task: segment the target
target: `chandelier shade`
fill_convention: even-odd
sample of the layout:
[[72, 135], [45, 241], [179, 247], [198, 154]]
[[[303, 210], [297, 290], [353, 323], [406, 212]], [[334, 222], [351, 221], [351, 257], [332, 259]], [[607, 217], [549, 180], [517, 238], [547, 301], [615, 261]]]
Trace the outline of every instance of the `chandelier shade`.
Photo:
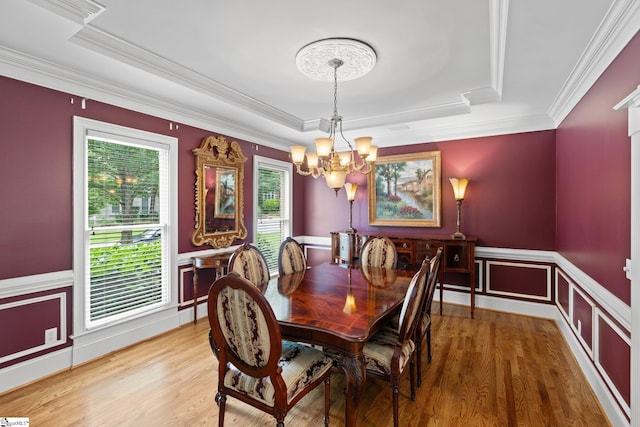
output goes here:
[[[375, 53], [371, 47], [360, 41], [349, 39], [325, 39], [310, 44], [304, 47], [298, 52], [296, 61], [301, 72], [313, 79], [320, 80], [326, 80], [326, 67], [332, 68], [334, 87], [334, 105], [333, 114], [330, 119], [330, 127], [328, 137], [315, 138], [315, 152], [306, 153], [306, 170], [304, 165], [306, 146], [291, 146], [291, 157], [298, 174], [315, 178], [324, 177], [328, 186], [337, 192], [345, 185], [346, 177], [349, 173], [358, 173], [367, 174], [372, 171], [377, 157], [377, 147], [371, 144], [373, 137], [365, 136], [354, 139], [355, 146], [343, 135], [342, 118], [338, 113], [337, 97], [338, 69], [346, 63], [341, 57], [348, 58], [349, 62], [343, 81], [360, 77], [370, 71], [375, 63]], [[335, 147], [337, 137], [347, 144], [349, 150], [338, 152]], [[358, 162], [355, 155], [356, 151], [359, 157]]]

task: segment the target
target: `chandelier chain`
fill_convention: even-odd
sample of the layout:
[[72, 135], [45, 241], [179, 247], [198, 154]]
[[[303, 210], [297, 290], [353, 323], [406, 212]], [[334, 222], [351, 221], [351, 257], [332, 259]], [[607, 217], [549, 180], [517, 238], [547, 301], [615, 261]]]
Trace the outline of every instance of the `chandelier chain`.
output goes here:
[[336, 118], [338, 117], [337, 102], [337, 82], [338, 84], [337, 76], [337, 72], [338, 68], [340, 65], [334, 63], [334, 112], [333, 116]]

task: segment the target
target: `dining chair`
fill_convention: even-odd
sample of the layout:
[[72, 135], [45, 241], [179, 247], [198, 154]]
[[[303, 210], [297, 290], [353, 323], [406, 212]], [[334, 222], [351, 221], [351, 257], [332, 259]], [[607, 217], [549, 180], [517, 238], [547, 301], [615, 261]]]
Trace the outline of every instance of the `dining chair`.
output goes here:
[[365, 265], [375, 267], [395, 268], [397, 263], [397, 252], [394, 244], [387, 236], [375, 236], [366, 240], [362, 247], [360, 255], [360, 261], [361, 265]]
[[241, 276], [250, 281], [262, 291], [266, 289], [270, 276], [268, 265], [266, 260], [263, 254], [255, 245], [245, 242], [233, 252], [229, 260], [228, 272], [236, 272]]
[[365, 344], [363, 351], [368, 376], [377, 377], [389, 382], [391, 386], [394, 423], [395, 427], [399, 426], [399, 417], [398, 398], [400, 378], [409, 363], [410, 370], [411, 399], [415, 401], [415, 370], [414, 365], [415, 347], [414, 338], [416, 323], [424, 297], [426, 278], [431, 264], [425, 260], [410, 282], [400, 313], [400, 322], [398, 328], [384, 327], [370, 338]]
[[424, 302], [418, 317], [416, 324], [415, 335], [417, 370], [417, 385], [420, 386], [422, 381], [422, 343], [426, 335], [428, 362], [430, 363], [432, 358], [431, 345], [431, 326], [432, 322], [431, 315], [431, 308], [434, 297], [436, 285], [439, 277], [443, 247], [439, 247], [434, 255], [430, 260], [430, 269], [426, 281], [426, 293], [424, 297]]
[[298, 241], [289, 236], [280, 245], [278, 257], [278, 267], [280, 275], [288, 274], [296, 272], [303, 271], [307, 268], [307, 262], [302, 248]]
[[218, 389], [215, 400], [219, 406], [218, 426], [223, 427], [227, 396], [233, 397], [274, 416], [279, 427], [284, 427], [284, 419], [290, 409], [303, 397], [324, 381], [324, 425], [328, 425], [329, 421], [331, 360], [320, 351], [310, 346], [282, 340], [280, 328], [272, 309], [262, 292], [249, 281], [234, 271], [213, 282], [208, 294], [208, 316], [210, 327], [209, 339], [211, 347], [218, 360]]

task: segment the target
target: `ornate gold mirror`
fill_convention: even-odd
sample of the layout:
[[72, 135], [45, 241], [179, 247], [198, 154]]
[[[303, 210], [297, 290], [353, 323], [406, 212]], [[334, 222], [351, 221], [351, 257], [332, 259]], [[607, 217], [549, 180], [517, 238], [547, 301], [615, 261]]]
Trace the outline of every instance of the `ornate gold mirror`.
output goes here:
[[247, 233], [243, 218], [243, 189], [244, 163], [247, 159], [243, 154], [238, 143], [234, 141], [228, 143], [223, 136], [217, 137], [209, 136], [203, 140], [200, 147], [192, 150], [196, 158], [195, 219], [195, 229], [192, 236], [192, 243], [197, 246], [208, 244], [215, 248], [229, 247], [235, 239], [244, 239]]

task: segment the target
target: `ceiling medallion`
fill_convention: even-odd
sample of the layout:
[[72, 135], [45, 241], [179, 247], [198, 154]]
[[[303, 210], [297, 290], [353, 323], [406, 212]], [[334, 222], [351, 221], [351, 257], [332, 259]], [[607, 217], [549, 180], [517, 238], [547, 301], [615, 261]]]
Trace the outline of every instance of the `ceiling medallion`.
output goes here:
[[[358, 160], [353, 145], [343, 134], [342, 117], [338, 114], [337, 101], [338, 92], [337, 87], [338, 81], [353, 80], [366, 74], [375, 66], [376, 56], [371, 47], [357, 40], [336, 38], [317, 41], [302, 48], [296, 56], [297, 65], [301, 72], [310, 78], [321, 81], [334, 81], [333, 114], [330, 119], [329, 137], [315, 138], [316, 151], [305, 154], [307, 147], [302, 145], [291, 147], [291, 157], [298, 174], [315, 178], [322, 176], [326, 181], [328, 186], [338, 192], [341, 187], [345, 186], [347, 174], [354, 173], [369, 174], [373, 169], [377, 156], [377, 147], [370, 144], [373, 138], [366, 136], [354, 139], [357, 148]], [[350, 147], [347, 151], [336, 151], [335, 143], [338, 138]], [[303, 166], [306, 157], [306, 168]]]
[[296, 56], [296, 63], [299, 70], [306, 76], [312, 79], [322, 81], [334, 81], [334, 66], [330, 63], [334, 58], [343, 61], [338, 74], [338, 81], [344, 81], [353, 80], [362, 77], [372, 70], [376, 63], [376, 53], [368, 44], [354, 39], [342, 38], [329, 38], [310, 43], [299, 50]]

